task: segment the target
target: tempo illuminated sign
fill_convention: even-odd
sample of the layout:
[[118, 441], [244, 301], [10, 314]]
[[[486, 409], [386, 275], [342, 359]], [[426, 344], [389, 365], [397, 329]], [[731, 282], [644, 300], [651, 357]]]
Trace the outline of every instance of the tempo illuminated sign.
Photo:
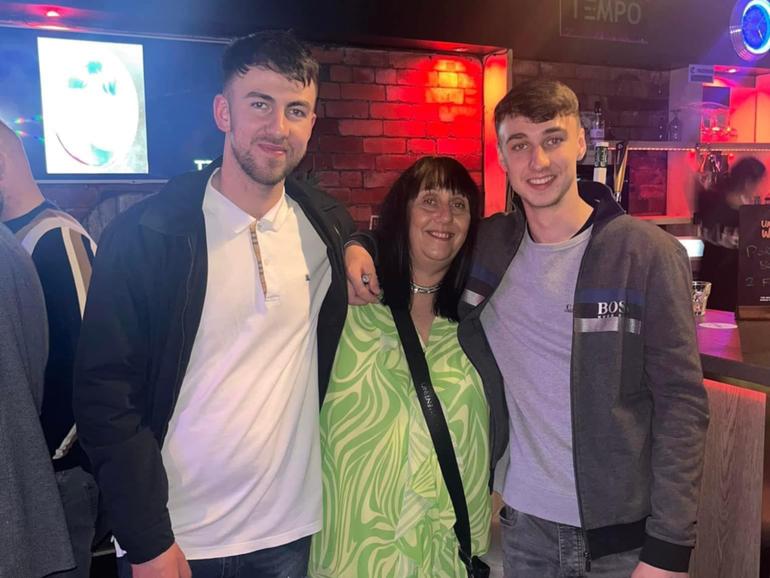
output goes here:
[[730, 34], [733, 45], [737, 53], [743, 60], [754, 61], [762, 58], [770, 52], [770, 0], [738, 0], [733, 10], [730, 25]]

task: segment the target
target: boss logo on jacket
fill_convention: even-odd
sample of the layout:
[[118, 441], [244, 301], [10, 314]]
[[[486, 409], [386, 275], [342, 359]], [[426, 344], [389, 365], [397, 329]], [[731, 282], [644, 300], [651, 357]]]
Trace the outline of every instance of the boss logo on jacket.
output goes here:
[[606, 332], [618, 332], [623, 331], [635, 334], [640, 334], [642, 325], [643, 303], [643, 295], [638, 291], [631, 289], [618, 288], [614, 289], [582, 289], [577, 291], [576, 302], [573, 307], [574, 317], [574, 332], [579, 333]]

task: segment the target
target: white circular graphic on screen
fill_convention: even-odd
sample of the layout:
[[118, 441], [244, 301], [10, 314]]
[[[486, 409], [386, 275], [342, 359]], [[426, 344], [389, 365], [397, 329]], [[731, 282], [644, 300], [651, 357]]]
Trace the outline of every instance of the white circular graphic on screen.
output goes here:
[[94, 43], [83, 43], [83, 46], [72, 46], [65, 62], [59, 62], [61, 67], [56, 81], [60, 90], [55, 110], [45, 121], [52, 120], [56, 138], [69, 157], [81, 164], [93, 167], [107, 168], [115, 162], [122, 162], [136, 138], [139, 116], [139, 105], [135, 84], [122, 61], [108, 50], [102, 50]]

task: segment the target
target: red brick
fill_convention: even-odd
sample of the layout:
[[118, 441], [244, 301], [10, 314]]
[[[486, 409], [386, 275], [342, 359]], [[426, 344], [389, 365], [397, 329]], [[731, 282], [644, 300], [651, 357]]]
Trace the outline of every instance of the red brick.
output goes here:
[[426, 132], [427, 136], [435, 138], [446, 137], [466, 137], [468, 138], [479, 137], [481, 128], [480, 122], [465, 121], [445, 122], [431, 122], [427, 123]]
[[388, 52], [382, 51], [367, 50], [363, 49], [347, 48], [342, 61], [346, 64], [358, 66], [383, 67], [388, 65], [389, 60], [389, 56]]
[[401, 173], [397, 171], [387, 171], [385, 172], [372, 172], [364, 174], [364, 187], [367, 188], [390, 187], [400, 175]]
[[428, 68], [432, 68], [434, 62], [432, 58], [428, 56], [419, 55], [408, 53], [390, 53], [390, 63], [393, 68], [411, 68], [415, 69]]
[[319, 91], [319, 98], [326, 100], [335, 99], [340, 99], [340, 84], [320, 82]]
[[456, 72], [438, 72], [438, 85], [442, 87], [447, 87], [454, 88], [458, 87], [458, 76]]
[[377, 69], [375, 77], [376, 82], [380, 84], [395, 84], [397, 76], [396, 70], [392, 69]]
[[333, 155], [326, 153], [319, 153], [321, 152], [306, 156], [306, 162], [309, 158], [311, 162], [311, 166], [313, 170], [320, 170], [329, 169], [333, 168]]
[[366, 154], [334, 154], [332, 160], [332, 164], [333, 168], [343, 170], [347, 169], [362, 170], [373, 170], [375, 167], [375, 156]]
[[465, 166], [467, 170], [472, 171], [478, 171], [482, 170], [483, 162], [482, 157], [479, 153], [474, 155], [456, 155], [455, 158]]
[[480, 80], [466, 73], [457, 73], [457, 86], [461, 88], [477, 88], [481, 84]]
[[406, 69], [397, 71], [397, 78], [396, 83], [400, 85], [421, 86], [438, 86], [439, 82], [439, 75], [436, 71], [419, 70]]
[[370, 106], [370, 116], [373, 118], [378, 118], [400, 120], [435, 120], [439, 118], [439, 112], [437, 107], [402, 103], [372, 103]]
[[416, 87], [398, 86], [386, 86], [387, 101], [392, 102], [426, 103], [426, 94], [430, 89]]
[[456, 105], [441, 105], [438, 110], [439, 120], [449, 123], [453, 123], [462, 120], [466, 121], [472, 119], [477, 121], [477, 131], [476, 132], [480, 134], [481, 128], [481, 108], [479, 107]]
[[379, 120], [352, 120], [344, 119], [339, 121], [339, 129], [341, 135], [378, 136], [383, 135], [383, 121]]
[[370, 109], [371, 118], [394, 119], [402, 119], [408, 116], [411, 111], [411, 105], [399, 103], [394, 103], [379, 102], [375, 103], [372, 103]]
[[406, 150], [405, 140], [401, 138], [365, 138], [363, 144], [364, 152], [369, 153], [381, 154], [382, 153], [404, 153]]
[[447, 57], [443, 57], [436, 60], [434, 67], [436, 70], [444, 72], [463, 72], [467, 70], [466, 62], [455, 58]]
[[369, 118], [369, 104], [367, 101], [359, 100], [357, 101], [334, 101], [325, 103], [325, 113], [328, 118]]
[[375, 83], [375, 73], [373, 68], [366, 68], [356, 67], [352, 69], [352, 81], [356, 83]]
[[463, 104], [464, 100], [464, 90], [455, 88], [440, 88], [429, 88], [426, 92], [425, 102], [430, 103], [444, 103]]
[[348, 187], [361, 187], [363, 181], [362, 177], [362, 173], [358, 171], [341, 171], [340, 174], [340, 185]]
[[349, 207], [350, 213], [352, 217], [356, 223], [363, 224], [367, 227], [369, 219], [372, 215], [372, 207], [369, 205], [353, 205]]
[[336, 136], [321, 136], [318, 150], [327, 153], [335, 153], [339, 152], [346, 153], [356, 153], [363, 152], [363, 139], [360, 137], [348, 136], [344, 137]]
[[333, 188], [325, 188], [324, 190], [339, 201], [346, 204], [350, 202], [351, 197], [351, 193], [349, 188], [343, 187], [337, 187]]
[[379, 205], [387, 194], [390, 187], [376, 187], [365, 189], [367, 188], [351, 189], [351, 199], [356, 203], [372, 205]]
[[310, 49], [313, 56], [320, 64], [331, 64], [340, 62], [343, 57], [343, 49], [326, 49], [318, 47], [314, 47]]
[[347, 83], [351, 81], [352, 75], [352, 71], [350, 67], [346, 66], [336, 65], [330, 66], [330, 81], [335, 82]]
[[482, 150], [480, 139], [440, 139], [437, 144], [437, 149], [439, 154], [455, 155], [468, 154], [480, 154]]
[[385, 100], [386, 91], [384, 86], [373, 84], [343, 84], [341, 87], [341, 92], [342, 98], [354, 100], [380, 101]]
[[322, 118], [318, 118], [315, 123], [313, 129], [313, 135], [338, 135], [338, 122], [336, 119]]
[[419, 157], [412, 155], [380, 155], [376, 157], [376, 166], [377, 170], [386, 171], [403, 171], [412, 165]]
[[421, 137], [425, 136], [425, 123], [417, 121], [389, 121], [387, 120], [383, 122], [384, 135], [389, 136]]
[[314, 173], [314, 175], [317, 179], [318, 185], [324, 188], [329, 187], [337, 187], [340, 183], [340, 177], [339, 172], [331, 171], [319, 171]]
[[512, 69], [513, 74], [517, 76], [527, 76], [529, 77], [538, 76], [540, 72], [539, 62], [535, 61], [521, 60], [513, 60]]
[[435, 154], [436, 150], [436, 141], [429, 139], [409, 139], [407, 142], [407, 149], [409, 153], [426, 154]]

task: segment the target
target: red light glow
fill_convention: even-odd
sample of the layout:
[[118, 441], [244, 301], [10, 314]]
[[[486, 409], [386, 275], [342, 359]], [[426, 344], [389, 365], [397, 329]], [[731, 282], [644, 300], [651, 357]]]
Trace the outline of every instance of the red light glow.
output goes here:
[[59, 18], [62, 14], [56, 9], [51, 8], [46, 10], [45, 15], [46, 16], [50, 18]]
[[735, 74], [738, 70], [737, 68], [729, 68], [727, 71], [727, 73], [731, 74]]

